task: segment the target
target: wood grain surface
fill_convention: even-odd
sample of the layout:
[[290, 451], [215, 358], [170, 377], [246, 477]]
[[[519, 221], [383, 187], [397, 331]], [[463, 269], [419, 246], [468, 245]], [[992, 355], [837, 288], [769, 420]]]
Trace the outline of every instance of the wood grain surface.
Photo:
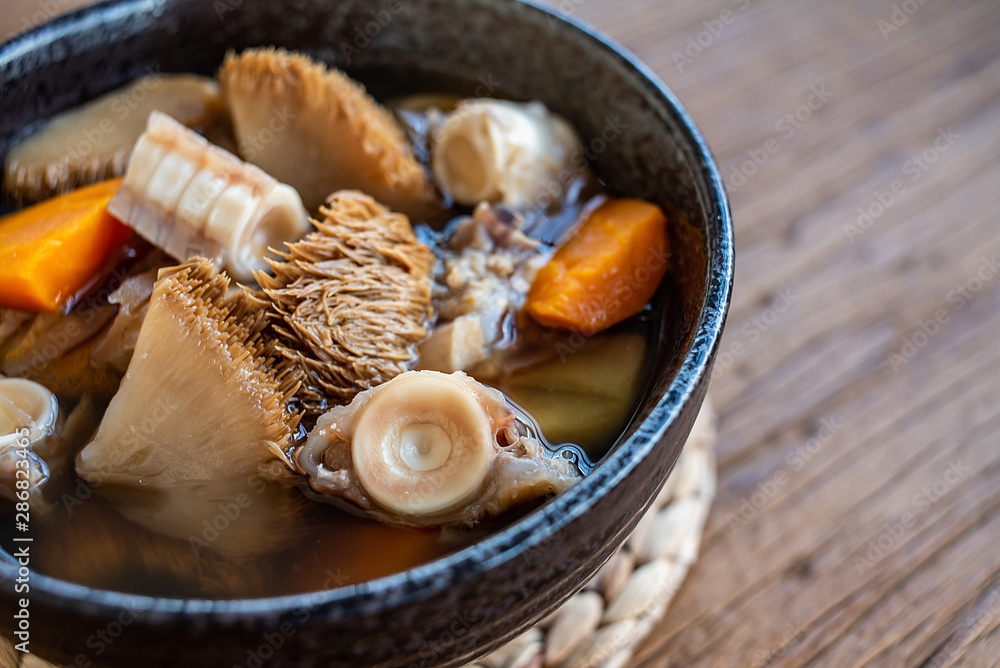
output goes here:
[[[699, 666], [1000, 666], [1000, 269], [997, 219], [1000, 207], [1000, 4], [995, 0], [704, 0], [559, 0], [557, 9], [599, 26], [646, 61], [684, 100], [719, 159], [731, 195], [737, 241], [737, 283], [713, 390], [721, 421], [719, 496], [703, 542], [702, 555], [665, 618], [633, 660], [636, 667]], [[4, 0], [0, 35], [5, 35], [79, 3], [75, 0]]]

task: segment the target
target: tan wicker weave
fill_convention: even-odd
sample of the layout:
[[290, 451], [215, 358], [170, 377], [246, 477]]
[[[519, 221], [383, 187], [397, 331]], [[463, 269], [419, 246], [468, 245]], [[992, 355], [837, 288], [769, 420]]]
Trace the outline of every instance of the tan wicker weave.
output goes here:
[[[623, 546], [585, 587], [552, 615], [501, 649], [467, 668], [622, 668], [628, 664], [634, 650], [661, 617], [697, 556], [702, 530], [716, 487], [714, 458], [715, 416], [710, 404], [706, 401], [674, 470], [650, 509]], [[34, 656], [16, 653], [8, 640], [0, 637], [0, 668], [56, 668], [51, 664]]]

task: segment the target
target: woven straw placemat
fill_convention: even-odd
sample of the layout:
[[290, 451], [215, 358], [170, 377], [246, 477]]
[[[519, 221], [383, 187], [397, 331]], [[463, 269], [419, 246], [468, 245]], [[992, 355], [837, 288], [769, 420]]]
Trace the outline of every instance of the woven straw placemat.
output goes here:
[[[716, 436], [714, 411], [706, 400], [674, 469], [657, 498], [625, 543], [582, 590], [546, 619], [499, 650], [466, 668], [621, 668], [630, 662], [634, 650], [645, 638], [663, 614], [697, 556], [703, 527], [716, 487], [714, 449]], [[16, 652], [6, 638], [0, 638], [0, 668], [56, 668], [51, 664], [33, 655]]]
[[716, 488], [714, 449], [716, 437], [715, 414], [707, 399], [672, 473], [654, 502], [625, 543], [582, 590], [546, 619], [504, 647], [467, 668], [621, 668], [629, 664], [634, 651], [662, 616], [697, 556], [703, 528]]

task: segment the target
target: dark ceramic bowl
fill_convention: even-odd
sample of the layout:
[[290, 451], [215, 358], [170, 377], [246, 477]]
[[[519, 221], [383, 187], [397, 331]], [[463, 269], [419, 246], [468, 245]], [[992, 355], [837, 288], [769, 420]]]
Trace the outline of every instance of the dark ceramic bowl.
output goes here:
[[[618, 192], [652, 200], [686, 214], [690, 224], [673, 226], [673, 277], [654, 301], [659, 340], [642, 403], [621, 441], [584, 482], [475, 546], [403, 573], [356, 586], [292, 597], [235, 601], [171, 600], [98, 591], [33, 573], [30, 583], [30, 650], [50, 660], [70, 665], [173, 666], [459, 666], [512, 639], [580, 589], [628, 535], [670, 472], [702, 402], [728, 306], [733, 268], [731, 219], [719, 172], [700, 134], [673, 94], [643, 65], [621, 47], [570, 18], [516, 0], [284, 0], [127, 0], [97, 5], [48, 23], [0, 47], [0, 155], [32, 124], [121, 85], [148, 71], [214, 73], [227, 50], [267, 44], [306, 51], [365, 79], [378, 95], [378, 83], [403, 86], [446, 76], [467, 80], [482, 95], [541, 100], [576, 123], [590, 150], [594, 168]], [[0, 613], [8, 636], [16, 600], [13, 568], [4, 563]]]

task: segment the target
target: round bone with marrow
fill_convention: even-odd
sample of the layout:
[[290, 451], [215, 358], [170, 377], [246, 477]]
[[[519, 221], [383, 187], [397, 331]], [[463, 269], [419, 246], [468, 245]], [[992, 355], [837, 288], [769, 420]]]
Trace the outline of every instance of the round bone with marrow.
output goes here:
[[294, 453], [293, 460], [316, 492], [350, 500], [384, 522], [414, 526], [470, 524], [485, 516], [495, 516], [515, 505], [569, 489], [580, 477], [570, 461], [548, 455], [540, 442], [526, 435], [513, 408], [499, 391], [480, 384], [463, 373], [445, 374], [432, 371], [409, 371], [384, 384], [357, 395], [351, 404], [332, 409], [320, 418], [305, 444]]

